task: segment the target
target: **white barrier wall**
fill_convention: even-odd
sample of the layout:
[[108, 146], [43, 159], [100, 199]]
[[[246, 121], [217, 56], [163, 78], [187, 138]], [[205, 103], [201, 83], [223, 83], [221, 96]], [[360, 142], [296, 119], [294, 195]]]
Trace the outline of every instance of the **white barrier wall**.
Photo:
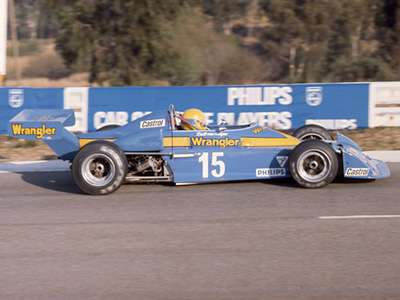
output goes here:
[[400, 82], [378, 82], [374, 83], [370, 83], [369, 100], [369, 122], [368, 127], [391, 126], [400, 126]]
[[70, 88], [65, 88], [63, 96], [63, 109], [73, 109], [75, 112], [75, 125], [67, 128], [73, 132], [88, 132], [88, 123], [89, 101], [89, 87], [72, 87]]

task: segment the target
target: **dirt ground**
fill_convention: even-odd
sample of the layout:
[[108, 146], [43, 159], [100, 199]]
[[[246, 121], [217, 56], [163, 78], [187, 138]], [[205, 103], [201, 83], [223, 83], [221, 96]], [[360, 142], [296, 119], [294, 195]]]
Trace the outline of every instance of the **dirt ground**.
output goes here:
[[[4, 135], [0, 135], [0, 162], [21, 161], [31, 161], [57, 159], [56, 155], [41, 141], [35, 141], [21, 140]], [[379, 150], [400, 150], [400, 127], [377, 127], [379, 128], [345, 131], [339, 131], [348, 137], [358, 144], [364, 151]], [[333, 134], [335, 136], [334, 131]]]

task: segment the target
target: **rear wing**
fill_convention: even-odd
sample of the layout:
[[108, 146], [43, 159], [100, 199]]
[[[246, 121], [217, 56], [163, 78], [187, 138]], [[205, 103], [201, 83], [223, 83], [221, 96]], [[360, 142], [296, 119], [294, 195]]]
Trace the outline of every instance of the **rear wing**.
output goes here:
[[77, 137], [66, 129], [63, 127], [67, 126], [71, 126], [75, 124], [75, 116], [73, 110], [64, 110], [48, 109], [44, 110], [38, 109], [27, 109], [22, 111], [11, 120], [8, 122], [7, 129], [10, 136], [22, 139], [41, 140], [45, 143], [61, 158], [65, 160], [72, 160], [79, 148], [79, 142]]

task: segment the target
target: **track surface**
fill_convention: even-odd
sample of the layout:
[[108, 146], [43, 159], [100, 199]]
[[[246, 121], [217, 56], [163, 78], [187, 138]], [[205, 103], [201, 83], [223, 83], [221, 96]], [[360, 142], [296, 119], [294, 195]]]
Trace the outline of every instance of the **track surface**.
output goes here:
[[[353, 181], [349, 183], [334, 183], [323, 189], [309, 190], [299, 188], [290, 180], [281, 180], [182, 186], [152, 185], [126, 185], [110, 196], [96, 197], [81, 194], [68, 172], [0, 174], [0, 299], [114, 299], [314, 299], [400, 299], [400, 219], [392, 215], [400, 215], [400, 163], [388, 163], [393, 175], [389, 178], [372, 182]], [[322, 219], [328, 216], [371, 216], [346, 219]]]

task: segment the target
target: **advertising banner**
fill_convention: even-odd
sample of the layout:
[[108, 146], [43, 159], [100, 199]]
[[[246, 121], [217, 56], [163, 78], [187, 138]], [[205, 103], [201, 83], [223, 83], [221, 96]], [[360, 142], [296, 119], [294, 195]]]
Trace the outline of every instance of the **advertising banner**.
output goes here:
[[4, 134], [6, 130], [6, 123], [23, 109], [35, 109], [39, 108], [54, 109], [58, 108], [71, 109], [75, 111], [76, 125], [68, 129], [74, 132], [83, 132], [94, 131], [103, 126], [111, 124], [123, 125], [148, 113], [158, 110], [168, 110], [170, 103], [175, 106], [176, 111], [183, 112], [190, 108], [198, 108], [205, 113], [209, 125], [216, 125], [224, 121], [230, 124], [239, 124], [257, 123], [262, 126], [266, 126], [280, 130], [294, 130], [306, 124], [318, 124], [330, 130], [355, 129], [369, 127], [369, 96], [370, 86], [367, 82], [360, 84], [312, 84], [278, 85], [230, 86], [163, 87], [156, 87], [58, 88], [0, 88], [0, 133]]
[[117, 124], [122, 125], [152, 111], [168, 109], [169, 104], [174, 104], [176, 111], [183, 111], [190, 108], [198, 108], [204, 112], [210, 125], [220, 124], [224, 119], [229, 124], [243, 124], [255, 122], [261, 125], [283, 130], [295, 129], [307, 124], [318, 124], [329, 129], [352, 129], [368, 126], [368, 102], [369, 84], [327, 84], [305, 85], [270, 85], [248, 86], [156, 87], [95, 88], [91, 88], [89, 92], [89, 131], [94, 130], [108, 124]]

